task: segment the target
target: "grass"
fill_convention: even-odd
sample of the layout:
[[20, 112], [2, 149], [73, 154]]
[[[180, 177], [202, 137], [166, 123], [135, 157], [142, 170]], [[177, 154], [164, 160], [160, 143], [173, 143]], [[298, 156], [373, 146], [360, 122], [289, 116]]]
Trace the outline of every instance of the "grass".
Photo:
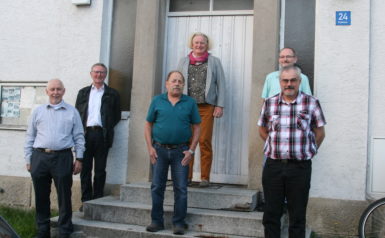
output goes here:
[[[31, 238], [35, 237], [37, 232], [35, 222], [35, 210], [33, 209], [25, 209], [12, 207], [8, 207], [1, 205], [0, 206], [0, 215], [11, 225], [18, 235], [22, 238]], [[58, 212], [56, 211], [51, 211], [51, 215], [53, 216], [57, 216]]]

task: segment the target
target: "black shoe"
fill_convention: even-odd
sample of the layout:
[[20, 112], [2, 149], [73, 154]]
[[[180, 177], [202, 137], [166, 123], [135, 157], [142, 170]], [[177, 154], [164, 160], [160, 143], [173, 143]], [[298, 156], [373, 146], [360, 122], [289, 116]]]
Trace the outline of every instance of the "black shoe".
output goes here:
[[210, 184], [208, 180], [202, 180], [199, 185], [200, 188], [206, 188], [210, 186]]
[[50, 232], [39, 232], [41, 233], [38, 232], [37, 236], [34, 238], [50, 238], [51, 236], [50, 237]]
[[182, 225], [175, 225], [173, 229], [173, 234], [178, 235], [183, 235], [188, 228], [188, 225], [186, 224]]
[[157, 225], [157, 224], [152, 223], [146, 227], [146, 231], [151, 232], [157, 232], [164, 229], [164, 226]]

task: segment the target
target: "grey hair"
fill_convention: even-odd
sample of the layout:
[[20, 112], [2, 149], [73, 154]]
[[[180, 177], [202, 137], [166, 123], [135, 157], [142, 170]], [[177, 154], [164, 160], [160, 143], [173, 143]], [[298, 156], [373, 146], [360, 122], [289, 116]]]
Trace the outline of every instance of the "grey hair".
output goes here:
[[92, 71], [94, 67], [99, 66], [103, 67], [105, 70], [107, 74], [108, 70], [108, 69], [105, 64], [101, 63], [96, 63], [92, 65], [91, 70]]
[[281, 68], [279, 72], [279, 78], [281, 81], [281, 76], [283, 72], [286, 72], [290, 70], [295, 70], [297, 75], [301, 81], [301, 78], [302, 80], [301, 75], [302, 71], [301, 70], [298, 66], [292, 65], [288, 66], [286, 66]]

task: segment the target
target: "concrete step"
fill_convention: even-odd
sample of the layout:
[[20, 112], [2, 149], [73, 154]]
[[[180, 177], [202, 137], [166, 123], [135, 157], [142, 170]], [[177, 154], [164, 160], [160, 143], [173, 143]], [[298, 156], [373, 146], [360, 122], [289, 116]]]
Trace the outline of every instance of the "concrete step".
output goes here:
[[[154, 233], [148, 232], [145, 230], [145, 226], [123, 224], [119, 223], [115, 223], [99, 221], [93, 221], [84, 219], [83, 213], [75, 212], [72, 219], [74, 226], [75, 232], [71, 236], [71, 238], [109, 238], [113, 237], [146, 238], [156, 238], [183, 237], [198, 238], [196, 237], [205, 238], [241, 238], [262, 237], [264, 236], [240, 236], [226, 235], [204, 232], [200, 232], [188, 230], [186, 232], [183, 236], [173, 234], [171, 229], [168, 229]], [[55, 237], [57, 232], [55, 227], [57, 226], [57, 217], [52, 219], [51, 218], [52, 226], [51, 234]]]
[[[186, 222], [189, 226], [189, 230], [193, 231], [229, 235], [242, 236], [263, 237], [262, 217], [262, 213], [256, 212], [245, 212], [233, 211], [215, 210], [192, 208], [188, 208]], [[125, 202], [113, 197], [105, 197], [84, 203], [84, 217], [89, 220], [92, 220], [134, 225], [145, 226], [151, 223], [150, 213], [151, 211], [151, 205], [140, 203]], [[173, 211], [173, 207], [167, 205], [163, 207], [165, 212], [164, 217], [166, 229], [172, 229], [172, 224], [171, 223]]]
[[[254, 211], [257, 203], [257, 191], [253, 190], [249, 190], [239, 186], [211, 184], [209, 188], [200, 188], [197, 186], [188, 187], [188, 207], [195, 208], [200, 208], [222, 210]], [[151, 196], [150, 183], [135, 183], [133, 184], [126, 184], [121, 186], [121, 195], [120, 197], [121, 201], [130, 202], [138, 202], [151, 205]], [[174, 205], [174, 196], [171, 182], [169, 182], [165, 194], [165, 205]]]

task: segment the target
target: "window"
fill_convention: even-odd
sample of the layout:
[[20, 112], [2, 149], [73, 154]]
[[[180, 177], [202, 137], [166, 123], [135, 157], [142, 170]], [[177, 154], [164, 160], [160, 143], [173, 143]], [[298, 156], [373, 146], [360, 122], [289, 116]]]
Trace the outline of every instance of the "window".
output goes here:
[[223, 10], [253, 10], [254, 6], [254, 1], [252, 0], [235, 0], [237, 1], [231, 0], [214, 0], [213, 5], [213, 9], [214, 11]]
[[115, 0], [113, 4], [113, 14], [111, 36], [111, 42], [108, 84], [119, 92], [121, 100], [121, 109], [124, 111], [130, 111], [132, 82], [135, 35], [136, 13], [137, 0]]
[[38, 105], [43, 104], [47, 101], [45, 92], [46, 82], [39, 82], [35, 83], [25, 82], [0, 82], [0, 97], [1, 101], [0, 114], [0, 129], [25, 129], [28, 123], [28, 119], [33, 109]]
[[253, 10], [254, 6], [254, 0], [170, 0], [169, 12], [174, 12], [197, 11], [226, 11], [233, 10], [231, 11], [238, 10]]
[[1, 88], [1, 118], [16, 118], [20, 117], [20, 103], [21, 87], [13, 87], [7, 86]]
[[170, 12], [190, 11], [209, 11], [210, 9], [210, 1], [208, 0], [188, 0], [190, 1], [182, 0], [170, 0]]
[[295, 49], [298, 57], [298, 61], [297, 63], [301, 68], [304, 74], [308, 76], [310, 85], [312, 89], [313, 93], [314, 67], [315, 29], [315, 12], [316, 0], [282, 0], [281, 3], [281, 48], [286, 47], [290, 47]]

